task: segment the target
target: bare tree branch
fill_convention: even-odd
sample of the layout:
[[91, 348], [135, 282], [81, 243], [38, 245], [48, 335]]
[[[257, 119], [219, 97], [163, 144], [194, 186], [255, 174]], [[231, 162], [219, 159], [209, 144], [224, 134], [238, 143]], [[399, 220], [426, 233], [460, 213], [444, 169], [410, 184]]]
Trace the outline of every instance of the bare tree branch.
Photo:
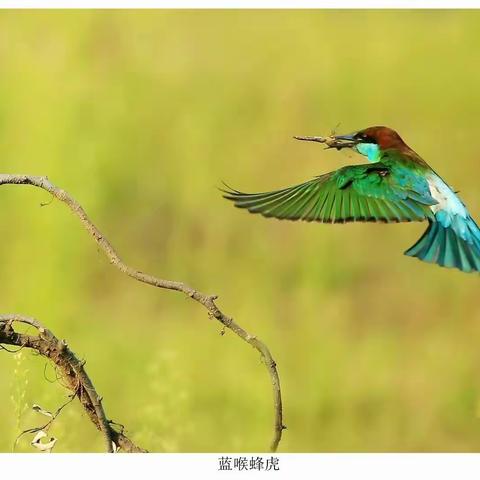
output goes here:
[[[61, 375], [62, 382], [72, 393], [73, 397], [77, 396], [83, 408], [93, 423], [103, 433], [106, 451], [110, 453], [114, 451], [113, 444], [117, 445], [120, 449], [126, 452], [145, 452], [147, 451], [137, 446], [123, 433], [123, 429], [119, 432], [112, 427], [112, 423], [107, 418], [102, 405], [102, 400], [96, 391], [84, 368], [84, 362], [80, 361], [70, 349], [64, 340], [59, 340], [54, 334], [35, 319], [15, 314], [0, 315], [0, 344], [10, 345], [34, 350], [54, 363]], [[13, 326], [14, 322], [23, 323], [33, 326], [37, 329], [39, 335], [32, 335], [16, 332]], [[39, 428], [28, 430], [23, 433], [34, 433], [39, 430], [47, 429], [66, 404], [59, 408], [47, 424]]]
[[0, 174], [0, 185], [10, 184], [34, 186], [46, 190], [59, 200], [68, 206], [71, 211], [79, 218], [85, 228], [93, 237], [95, 241], [103, 251], [112, 265], [127, 275], [139, 281], [159, 288], [178, 291], [183, 293], [202, 305], [207, 309], [209, 316], [216, 319], [259, 352], [270, 376], [274, 400], [274, 432], [270, 450], [276, 451], [284, 430], [282, 406], [280, 383], [275, 361], [266, 345], [256, 337], [250, 334], [233, 320], [219, 309], [215, 302], [218, 296], [205, 294], [181, 282], [161, 279], [139, 271], [124, 263], [114, 248], [89, 218], [80, 204], [64, 190], [52, 184], [47, 177], [37, 176]]

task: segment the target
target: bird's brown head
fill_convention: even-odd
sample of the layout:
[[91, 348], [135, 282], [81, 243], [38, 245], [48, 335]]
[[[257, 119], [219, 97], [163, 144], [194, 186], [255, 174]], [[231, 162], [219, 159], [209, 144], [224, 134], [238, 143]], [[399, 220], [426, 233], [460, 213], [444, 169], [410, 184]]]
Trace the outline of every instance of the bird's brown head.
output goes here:
[[381, 126], [373, 126], [359, 131], [352, 135], [352, 139], [360, 143], [369, 143], [378, 145], [383, 150], [394, 148], [399, 149], [403, 149], [407, 146], [397, 132], [389, 127]]
[[385, 150], [394, 149], [401, 151], [403, 154], [416, 155], [403, 141], [396, 131], [390, 128], [383, 126], [374, 126], [346, 135], [336, 135], [331, 137], [327, 146], [339, 149], [346, 148], [352, 148], [362, 155], [367, 157], [372, 162], [376, 162], [382, 160]]

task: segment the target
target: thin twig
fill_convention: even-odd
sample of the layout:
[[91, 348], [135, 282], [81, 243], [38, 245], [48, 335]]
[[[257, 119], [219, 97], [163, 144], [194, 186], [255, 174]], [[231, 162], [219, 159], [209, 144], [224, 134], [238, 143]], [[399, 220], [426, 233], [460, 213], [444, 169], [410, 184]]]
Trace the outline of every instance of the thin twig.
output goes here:
[[51, 417], [49, 421], [43, 425], [36, 427], [30, 428], [23, 431], [19, 434], [15, 440], [14, 445], [14, 449], [21, 437], [27, 434], [33, 434], [42, 431], [48, 432], [50, 428], [53, 424], [56, 418], [58, 417], [62, 410], [74, 400], [76, 396], [75, 392], [68, 396], [69, 397], [67, 401], [58, 408], [54, 414], [51, 414]]
[[41, 176], [6, 174], [0, 174], [0, 185], [10, 184], [34, 186], [46, 190], [56, 198], [68, 206], [71, 211], [79, 218], [85, 228], [91, 235], [113, 265], [122, 272], [136, 280], [159, 288], [178, 291], [183, 293], [204, 306], [209, 314], [228, 328], [259, 352], [265, 364], [271, 379], [274, 401], [274, 432], [270, 450], [276, 451], [284, 430], [282, 406], [280, 383], [276, 365], [267, 346], [256, 337], [251, 335], [236, 323], [233, 319], [222, 312], [215, 303], [217, 296], [204, 294], [182, 282], [166, 280], [141, 272], [124, 263], [112, 245], [90, 219], [80, 204], [67, 192], [51, 183], [47, 177]]

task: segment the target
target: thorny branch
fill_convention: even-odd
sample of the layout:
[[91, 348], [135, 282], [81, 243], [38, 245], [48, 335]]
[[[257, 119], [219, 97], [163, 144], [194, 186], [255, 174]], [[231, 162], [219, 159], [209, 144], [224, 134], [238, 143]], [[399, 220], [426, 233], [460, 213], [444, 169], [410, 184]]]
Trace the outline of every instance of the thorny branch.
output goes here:
[[[123, 433], [123, 429], [118, 431], [113, 428], [113, 423], [108, 420], [104, 411], [101, 398], [96, 391], [84, 368], [84, 362], [79, 360], [64, 340], [59, 340], [54, 334], [35, 319], [15, 314], [0, 315], [0, 344], [32, 349], [52, 361], [59, 371], [64, 385], [72, 392], [71, 399], [78, 397], [83, 408], [93, 423], [103, 434], [107, 452], [114, 452], [113, 443], [125, 452], [145, 452], [145, 450], [137, 446]], [[36, 328], [38, 335], [31, 335], [15, 331], [14, 326], [15, 322], [27, 324]], [[28, 430], [22, 433], [35, 433], [41, 430], [47, 430], [56, 417], [69, 402], [58, 409], [52, 416], [51, 420], [41, 427]]]
[[205, 307], [209, 315], [217, 320], [258, 351], [268, 371], [271, 380], [274, 402], [274, 432], [270, 450], [276, 451], [282, 436], [282, 431], [286, 428], [283, 423], [282, 405], [280, 383], [275, 361], [266, 345], [256, 337], [249, 333], [239, 325], [233, 319], [222, 312], [215, 303], [217, 296], [205, 294], [182, 282], [161, 279], [137, 270], [124, 263], [112, 245], [90, 219], [80, 204], [67, 192], [51, 183], [47, 177], [26, 175], [0, 174], [0, 185], [10, 184], [21, 185], [30, 185], [43, 189], [68, 206], [71, 211], [79, 218], [85, 228], [91, 235], [113, 265], [122, 272], [136, 280], [159, 288], [178, 291], [183, 293]]

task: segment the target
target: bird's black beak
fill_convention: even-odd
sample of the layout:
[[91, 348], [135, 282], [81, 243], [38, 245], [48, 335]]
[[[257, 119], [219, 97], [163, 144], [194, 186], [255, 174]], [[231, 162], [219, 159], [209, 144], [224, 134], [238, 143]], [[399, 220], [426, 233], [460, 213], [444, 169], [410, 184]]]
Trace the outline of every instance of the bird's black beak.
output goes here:
[[341, 141], [353, 142], [358, 143], [355, 138], [355, 135], [358, 133], [356, 132], [353, 133], [345, 135], [336, 135], [332, 137], [332, 138], [336, 140]]

